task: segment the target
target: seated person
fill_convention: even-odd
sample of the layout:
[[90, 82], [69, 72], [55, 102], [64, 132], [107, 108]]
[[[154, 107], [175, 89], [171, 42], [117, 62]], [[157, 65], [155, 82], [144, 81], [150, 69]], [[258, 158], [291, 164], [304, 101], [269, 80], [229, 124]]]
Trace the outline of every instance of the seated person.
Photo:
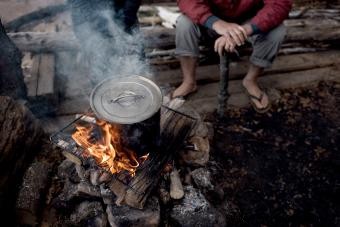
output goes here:
[[183, 83], [172, 93], [172, 97], [185, 96], [197, 90], [195, 74], [199, 53], [199, 43], [203, 40], [215, 40], [214, 49], [221, 55], [223, 51], [230, 52], [234, 52], [236, 46], [241, 46], [247, 41], [251, 42], [253, 49], [252, 55], [250, 57], [250, 66], [247, 74], [243, 80], [243, 84], [249, 96], [251, 103], [257, 112], [264, 112], [268, 110], [270, 106], [269, 96], [258, 86], [257, 79], [264, 69], [271, 66], [277, 54], [286, 32], [285, 28], [282, 23], [287, 17], [292, 5], [292, 0], [189, 0], [178, 0], [178, 4], [180, 9], [183, 14], [177, 19], [176, 36], [176, 55], [179, 56], [183, 77]]

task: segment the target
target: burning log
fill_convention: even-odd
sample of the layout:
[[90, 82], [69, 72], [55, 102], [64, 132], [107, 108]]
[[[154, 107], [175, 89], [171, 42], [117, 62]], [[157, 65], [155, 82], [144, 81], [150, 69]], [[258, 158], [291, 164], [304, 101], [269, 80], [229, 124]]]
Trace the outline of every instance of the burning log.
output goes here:
[[63, 149], [64, 151], [62, 152], [65, 157], [74, 163], [78, 165], [81, 165], [86, 163], [86, 158], [84, 158], [83, 153], [84, 152], [82, 148], [77, 147], [76, 143], [72, 138], [72, 137], [66, 134], [59, 133], [52, 136], [51, 137], [51, 141], [59, 147]]

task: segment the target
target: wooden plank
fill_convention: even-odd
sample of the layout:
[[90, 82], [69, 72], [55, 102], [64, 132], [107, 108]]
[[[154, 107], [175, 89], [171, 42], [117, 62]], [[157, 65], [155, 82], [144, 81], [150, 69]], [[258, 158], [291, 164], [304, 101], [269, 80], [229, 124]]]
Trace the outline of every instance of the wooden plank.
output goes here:
[[[325, 67], [327, 68], [322, 68], [282, 74], [276, 74], [260, 78], [260, 84], [269, 89], [269, 96], [274, 101], [280, 97], [276, 89], [282, 89], [302, 87], [307, 87], [322, 81], [332, 81], [340, 83], [340, 67]], [[214, 112], [217, 108], [218, 102], [217, 96], [219, 84], [217, 83], [212, 83], [204, 86], [200, 86], [197, 93], [193, 94], [185, 104], [194, 107], [196, 111], [203, 115], [205, 114]], [[229, 107], [245, 107], [249, 105], [248, 98], [244, 92], [241, 80], [237, 80], [229, 82], [229, 89], [230, 97], [228, 100]]]
[[[271, 68], [265, 70], [265, 75], [270, 75], [270, 74], [291, 72], [305, 70], [315, 68], [320, 68], [340, 64], [340, 51], [333, 50], [329, 51], [312, 53], [303, 54], [287, 55], [278, 56], [276, 60]], [[179, 68], [174, 70], [171, 70], [159, 72], [155, 71], [155, 80], [158, 84], [162, 85], [167, 84], [174, 85], [178, 85], [182, 80], [182, 74]], [[197, 79], [199, 83], [204, 83], [218, 81], [219, 79], [219, 70], [218, 65], [210, 65], [206, 66], [201, 66], [197, 68]], [[232, 80], [239, 79], [243, 78], [247, 71], [249, 63], [246, 58], [239, 62], [232, 62], [230, 65], [230, 79]]]
[[[45, 96], [50, 95], [48, 96], [52, 97], [54, 93], [55, 67], [55, 57], [53, 53], [43, 53], [45, 54], [41, 54], [41, 58], [39, 68], [38, 84], [37, 91], [37, 96]], [[34, 29], [38, 31], [54, 32], [56, 29], [55, 24], [49, 24], [43, 23], [45, 24], [41, 24]]]
[[37, 54], [32, 56], [32, 63], [31, 67], [29, 71], [29, 75], [25, 76], [25, 82], [27, 90], [27, 93], [28, 97], [34, 97], [37, 95], [38, 83], [38, 78], [40, 62], [41, 57], [40, 54]]
[[[8, 35], [21, 51], [38, 52], [49, 52], [67, 50], [79, 50], [80, 47], [78, 42], [73, 33], [69, 32], [51, 32], [53, 33], [45, 32], [20, 32], [18, 33], [8, 33]], [[331, 19], [324, 20], [316, 19], [300, 20], [304, 23], [302, 27], [289, 27], [289, 22], [285, 42], [310, 42], [314, 41], [327, 42], [332, 42], [340, 40], [340, 24], [337, 20]], [[145, 48], [171, 48], [175, 46], [175, 29], [171, 29], [160, 27], [146, 27], [144, 28], [140, 28], [145, 38]], [[295, 20], [294, 25], [299, 21]], [[294, 22], [290, 22], [291, 25]]]
[[39, 68], [38, 84], [37, 91], [37, 96], [52, 95], [54, 94], [54, 88], [55, 68], [55, 56], [52, 54], [42, 54], [41, 57]]

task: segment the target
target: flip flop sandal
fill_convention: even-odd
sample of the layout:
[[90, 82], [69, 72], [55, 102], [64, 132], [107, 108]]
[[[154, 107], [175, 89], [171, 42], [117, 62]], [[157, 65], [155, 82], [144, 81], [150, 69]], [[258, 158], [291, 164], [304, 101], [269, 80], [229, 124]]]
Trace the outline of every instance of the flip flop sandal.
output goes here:
[[267, 106], [261, 108], [257, 107], [253, 100], [251, 99], [254, 99], [258, 101], [260, 104], [263, 98], [265, 93], [263, 92], [262, 91], [259, 97], [258, 97], [251, 94], [246, 90], [246, 92], [249, 98], [251, 104], [254, 110], [259, 113], [264, 113], [268, 111], [271, 107], [271, 105], [270, 100], [267, 105]]

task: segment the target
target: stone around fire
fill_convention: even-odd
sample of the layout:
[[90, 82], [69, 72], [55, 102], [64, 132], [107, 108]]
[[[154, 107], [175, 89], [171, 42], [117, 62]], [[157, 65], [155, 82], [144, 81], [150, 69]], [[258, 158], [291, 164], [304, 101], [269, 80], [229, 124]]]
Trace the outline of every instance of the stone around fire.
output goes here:
[[173, 208], [170, 215], [173, 221], [177, 224], [183, 227], [189, 227], [193, 226], [197, 227], [214, 226], [225, 226], [225, 222], [224, 217], [213, 208], [200, 191], [196, 189], [191, 186], [187, 186], [184, 188], [185, 196], [183, 200]]

